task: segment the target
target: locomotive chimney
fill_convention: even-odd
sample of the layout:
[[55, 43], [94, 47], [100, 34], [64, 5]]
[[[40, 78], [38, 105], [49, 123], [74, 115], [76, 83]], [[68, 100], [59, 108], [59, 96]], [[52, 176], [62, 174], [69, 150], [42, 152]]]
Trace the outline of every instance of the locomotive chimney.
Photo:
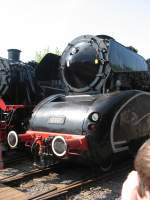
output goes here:
[[17, 49], [8, 49], [8, 59], [15, 62], [19, 62], [20, 60], [20, 55], [21, 51]]

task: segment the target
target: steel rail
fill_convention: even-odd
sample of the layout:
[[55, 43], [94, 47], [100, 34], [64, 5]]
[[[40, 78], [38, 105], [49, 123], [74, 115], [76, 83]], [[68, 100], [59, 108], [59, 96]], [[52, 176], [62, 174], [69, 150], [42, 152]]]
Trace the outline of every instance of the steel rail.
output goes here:
[[46, 192], [33, 197], [29, 197], [28, 200], [47, 200], [57, 198], [61, 196], [69, 194], [69, 192], [73, 190], [78, 189], [89, 184], [96, 183], [94, 182], [107, 180], [112, 176], [118, 174], [116, 173], [121, 173], [129, 169], [131, 169], [131, 165], [129, 163], [128, 165], [123, 167], [124, 166], [119, 167], [119, 169], [116, 169], [110, 172], [96, 176], [96, 175], [92, 177], [87, 178], [77, 181], [74, 182], [60, 189], [55, 189], [55, 191], [48, 191]]

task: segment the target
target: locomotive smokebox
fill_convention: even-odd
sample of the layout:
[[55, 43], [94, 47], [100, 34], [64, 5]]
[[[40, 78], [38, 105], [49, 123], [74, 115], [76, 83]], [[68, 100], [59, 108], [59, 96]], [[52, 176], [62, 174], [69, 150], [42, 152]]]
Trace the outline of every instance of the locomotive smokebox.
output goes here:
[[20, 60], [20, 55], [21, 51], [17, 49], [8, 49], [8, 59], [14, 62], [19, 62]]

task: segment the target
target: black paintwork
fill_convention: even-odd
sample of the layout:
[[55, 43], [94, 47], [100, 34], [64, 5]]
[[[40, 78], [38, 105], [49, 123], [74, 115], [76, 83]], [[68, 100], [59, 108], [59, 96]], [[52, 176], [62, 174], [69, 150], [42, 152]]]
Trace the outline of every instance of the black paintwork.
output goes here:
[[[84, 35], [86, 36], [81, 36], [75, 39], [70, 43], [68, 45], [62, 55], [60, 60], [61, 68], [61, 73], [65, 84], [68, 89], [69, 93], [96, 93], [106, 92], [106, 90], [112, 91], [116, 90], [118, 80], [121, 82], [120, 87], [123, 89], [139, 89], [144, 90], [149, 88], [150, 76], [148, 66], [146, 62], [143, 57], [139, 55], [134, 51], [120, 44], [116, 41], [110, 37], [102, 36], [98, 36]], [[136, 82], [143, 83], [141, 84], [133, 84]]]
[[[136, 91], [127, 91], [125, 92], [119, 92], [110, 94], [102, 95], [93, 95], [71, 96], [55, 96], [55, 98], [49, 97], [45, 102], [38, 104], [34, 110], [30, 124], [32, 130], [46, 131], [53, 132], [58, 132], [76, 134], [86, 134], [86, 135], [91, 133], [88, 129], [88, 125], [93, 123], [89, 118], [91, 113], [96, 112], [100, 113], [100, 119], [98, 123], [97, 122], [97, 126], [96, 133], [102, 132], [101, 137], [102, 138], [104, 133], [106, 132], [106, 128], [109, 127], [115, 112], [125, 101], [138, 92]], [[64, 123], [50, 123], [49, 120], [52, 116], [57, 118], [61, 117], [64, 118]], [[101, 122], [107, 117], [107, 124], [105, 127], [104, 124], [106, 122]], [[113, 115], [110, 118], [110, 112]], [[93, 130], [92, 132], [93, 135]]]
[[[6, 104], [12, 104], [10, 105], [17, 104], [26, 104], [24, 105], [31, 104], [29, 105], [34, 104], [38, 102], [40, 94], [40, 90], [35, 77], [35, 69], [37, 65], [35, 62], [24, 63], [20, 61], [15, 61], [12, 59], [9, 60], [7, 59], [0, 58], [0, 78], [1, 82], [0, 89], [0, 97], [4, 100]], [[39, 91], [39, 92], [36, 96], [37, 91]]]
[[[37, 106], [34, 110], [30, 123], [30, 129], [36, 131], [51, 132], [72, 134], [81, 135], [86, 135], [90, 148], [90, 155], [96, 162], [99, 156], [99, 162], [112, 155], [110, 154], [114, 153], [119, 152], [126, 150], [130, 147], [130, 144], [138, 139], [144, 139], [149, 137], [149, 133], [150, 127], [149, 123], [150, 121], [150, 109], [149, 104], [150, 98], [150, 94], [148, 93], [136, 90], [132, 90], [128, 91], [120, 91], [108, 94], [90, 95], [82, 95], [70, 96], [58, 95], [50, 97], [45, 100]], [[92, 122], [90, 117], [93, 112], [99, 113], [99, 118], [98, 122]], [[64, 120], [59, 123], [51, 122], [49, 119], [53, 117], [56, 119], [63, 118]], [[96, 126], [96, 130], [92, 130], [88, 127], [93, 124]], [[139, 144], [141, 144], [141, 140]]]
[[[98, 163], [102, 163], [106, 159], [110, 158], [112, 154], [128, 150], [134, 147], [136, 150], [142, 142], [149, 137], [150, 123], [150, 108], [149, 104], [150, 100], [150, 93], [145, 91], [150, 91], [150, 78], [149, 67], [144, 59], [133, 50], [125, 47], [114, 40], [113, 38], [102, 35], [103, 36], [93, 36], [88, 35], [84, 36], [81, 36], [72, 41], [65, 50], [61, 58], [60, 65], [61, 74], [69, 95], [57, 95], [49, 97], [36, 106], [30, 121], [30, 129], [36, 131], [63, 133], [81, 135], [85, 135], [88, 141], [89, 148], [88, 157]], [[96, 123], [91, 120], [91, 115], [95, 112], [99, 113], [99, 119]]]
[[60, 74], [59, 66], [60, 56], [55, 54], [49, 53], [45, 55], [38, 65], [36, 69], [35, 74], [37, 81], [40, 86], [41, 87], [44, 94], [42, 99], [47, 97], [50, 95], [61, 93], [64, 93], [64, 85], [61, 79]]
[[59, 66], [59, 58], [61, 57], [54, 54], [48, 54], [43, 58], [39, 64], [33, 61], [32, 62], [24, 63], [19, 60], [19, 55], [16, 55], [16, 51], [20, 53], [20, 51], [15, 49], [10, 49], [9, 52], [12, 55], [9, 55], [9, 59], [0, 58], [0, 82], [1, 80], [0, 89], [0, 97], [3, 98], [6, 104], [11, 104], [11, 105], [15, 104], [36, 105], [37, 103], [45, 98], [50, 95], [60, 93], [64, 93], [64, 87], [60, 78], [58, 66]]
[[146, 62], [143, 57], [142, 57], [133, 51], [128, 48], [125, 47], [117, 42], [113, 40], [110, 40], [109, 45], [109, 53], [108, 58], [110, 62], [110, 65], [113, 71], [117, 73], [118, 72], [146, 72], [148, 71], [148, 67]]

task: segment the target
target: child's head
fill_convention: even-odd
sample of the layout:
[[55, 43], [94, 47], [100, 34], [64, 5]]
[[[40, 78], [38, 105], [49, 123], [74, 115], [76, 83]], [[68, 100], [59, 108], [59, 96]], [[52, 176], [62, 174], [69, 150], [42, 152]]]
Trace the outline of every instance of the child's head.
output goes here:
[[140, 181], [139, 190], [138, 189], [139, 193], [139, 194], [142, 198], [145, 194], [145, 191], [150, 191], [150, 139], [146, 141], [140, 148], [137, 153], [134, 163], [135, 168], [138, 173]]

